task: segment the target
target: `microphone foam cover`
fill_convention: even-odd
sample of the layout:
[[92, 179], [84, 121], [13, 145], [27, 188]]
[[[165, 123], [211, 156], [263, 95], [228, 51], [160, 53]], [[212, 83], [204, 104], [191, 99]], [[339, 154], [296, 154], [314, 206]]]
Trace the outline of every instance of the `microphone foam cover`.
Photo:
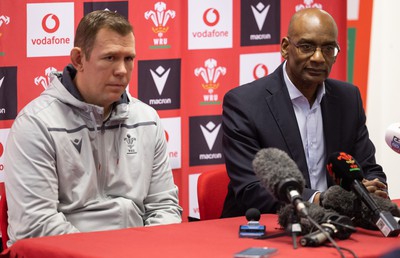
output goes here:
[[324, 208], [331, 209], [335, 211], [340, 214], [345, 215], [351, 218], [359, 215], [354, 208], [354, 203], [357, 199], [357, 196], [355, 194], [344, 189], [338, 185], [335, 185], [330, 187], [323, 193], [323, 197], [321, 203]]
[[[282, 227], [286, 229], [293, 221], [293, 215], [297, 219], [301, 226], [301, 235], [305, 235], [318, 230], [307, 218], [303, 217], [298, 218], [294, 212], [294, 208], [292, 204], [288, 204], [280, 208], [277, 213], [278, 215], [278, 224]], [[326, 222], [327, 218], [331, 216], [338, 216], [339, 214], [332, 210], [324, 208], [314, 203], [304, 202], [305, 205], [308, 211], [309, 216], [315, 221], [319, 224]]]
[[245, 216], [247, 220], [248, 221], [259, 221], [260, 219], [260, 211], [258, 209], [254, 208], [250, 208], [246, 211]]
[[[374, 214], [363, 202], [359, 201], [357, 196], [352, 192], [347, 191], [341, 187], [337, 185], [329, 187], [324, 193], [321, 203], [324, 208], [333, 210], [339, 214], [347, 216], [353, 219], [354, 225], [367, 229], [379, 230], [373, 221]], [[400, 217], [400, 211], [396, 203], [392, 202], [390, 199], [386, 199], [379, 196], [371, 193], [370, 196], [374, 199], [378, 206], [382, 211], [386, 211], [390, 212], [393, 216]], [[360, 202], [361, 207], [357, 207], [357, 202]]]
[[330, 155], [328, 159], [327, 169], [330, 175], [334, 180], [338, 184], [347, 190], [350, 190], [353, 180], [362, 181], [364, 177], [361, 168], [359, 164], [351, 155], [344, 152], [335, 152]]
[[266, 148], [261, 150], [256, 154], [252, 163], [254, 172], [260, 180], [261, 185], [262, 185], [272, 192], [272, 193], [277, 199], [281, 199], [280, 194], [278, 187], [281, 182], [288, 179], [292, 179], [298, 182], [300, 186], [298, 190], [301, 195], [304, 188], [305, 182], [302, 174], [299, 170], [295, 162], [288, 156], [286, 152], [276, 148]]

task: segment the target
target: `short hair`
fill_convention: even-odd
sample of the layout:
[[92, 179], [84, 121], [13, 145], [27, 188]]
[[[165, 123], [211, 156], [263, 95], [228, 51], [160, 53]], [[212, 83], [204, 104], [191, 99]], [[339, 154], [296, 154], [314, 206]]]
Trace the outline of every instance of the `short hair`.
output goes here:
[[105, 10], [98, 10], [87, 14], [82, 18], [77, 27], [74, 42], [74, 47], [80, 47], [84, 54], [87, 61], [89, 59], [97, 34], [100, 29], [105, 28], [112, 30], [123, 36], [128, 34], [133, 31], [132, 25], [129, 22], [124, 16], [116, 12]]

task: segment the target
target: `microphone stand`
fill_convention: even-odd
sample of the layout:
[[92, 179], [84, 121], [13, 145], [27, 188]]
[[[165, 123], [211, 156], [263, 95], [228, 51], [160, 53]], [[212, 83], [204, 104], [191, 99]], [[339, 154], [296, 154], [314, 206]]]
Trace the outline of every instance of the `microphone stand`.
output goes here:
[[301, 232], [301, 227], [297, 213], [295, 209], [294, 208], [290, 215], [290, 223], [288, 226], [288, 231], [291, 233], [292, 237], [293, 245], [293, 249], [297, 249], [297, 234], [298, 236]]

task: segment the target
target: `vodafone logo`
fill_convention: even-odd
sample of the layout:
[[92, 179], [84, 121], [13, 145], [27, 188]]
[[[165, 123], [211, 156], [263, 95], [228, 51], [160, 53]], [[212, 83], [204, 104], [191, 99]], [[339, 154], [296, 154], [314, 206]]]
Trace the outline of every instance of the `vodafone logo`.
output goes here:
[[53, 33], [57, 31], [60, 25], [60, 21], [58, 17], [55, 15], [50, 13], [50, 14], [45, 15], [42, 20], [42, 27], [45, 32], [49, 33]]
[[264, 64], [258, 64], [254, 67], [253, 72], [253, 77], [254, 79], [258, 79], [267, 75], [268, 75], [268, 67]]
[[210, 8], [206, 10], [203, 15], [203, 20], [206, 25], [211, 27], [217, 25], [220, 19], [220, 16], [219, 11], [213, 8]]

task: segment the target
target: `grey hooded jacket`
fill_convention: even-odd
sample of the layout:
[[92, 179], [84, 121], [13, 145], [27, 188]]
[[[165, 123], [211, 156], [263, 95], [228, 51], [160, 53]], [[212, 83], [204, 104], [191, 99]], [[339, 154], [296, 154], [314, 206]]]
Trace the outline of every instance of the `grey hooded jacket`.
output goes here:
[[154, 109], [124, 92], [119, 102], [115, 103], [110, 117], [103, 123], [103, 108], [83, 102], [81, 96], [71, 81], [76, 72], [72, 66], [67, 66], [62, 74], [51, 77], [51, 86], [22, 110], [14, 121], [8, 137], [5, 154], [5, 181], [9, 220], [8, 234], [10, 239], [9, 246], [19, 239], [77, 232], [106, 230], [181, 222], [181, 208], [178, 203], [178, 190], [174, 182], [168, 156], [165, 134], [159, 117]]

